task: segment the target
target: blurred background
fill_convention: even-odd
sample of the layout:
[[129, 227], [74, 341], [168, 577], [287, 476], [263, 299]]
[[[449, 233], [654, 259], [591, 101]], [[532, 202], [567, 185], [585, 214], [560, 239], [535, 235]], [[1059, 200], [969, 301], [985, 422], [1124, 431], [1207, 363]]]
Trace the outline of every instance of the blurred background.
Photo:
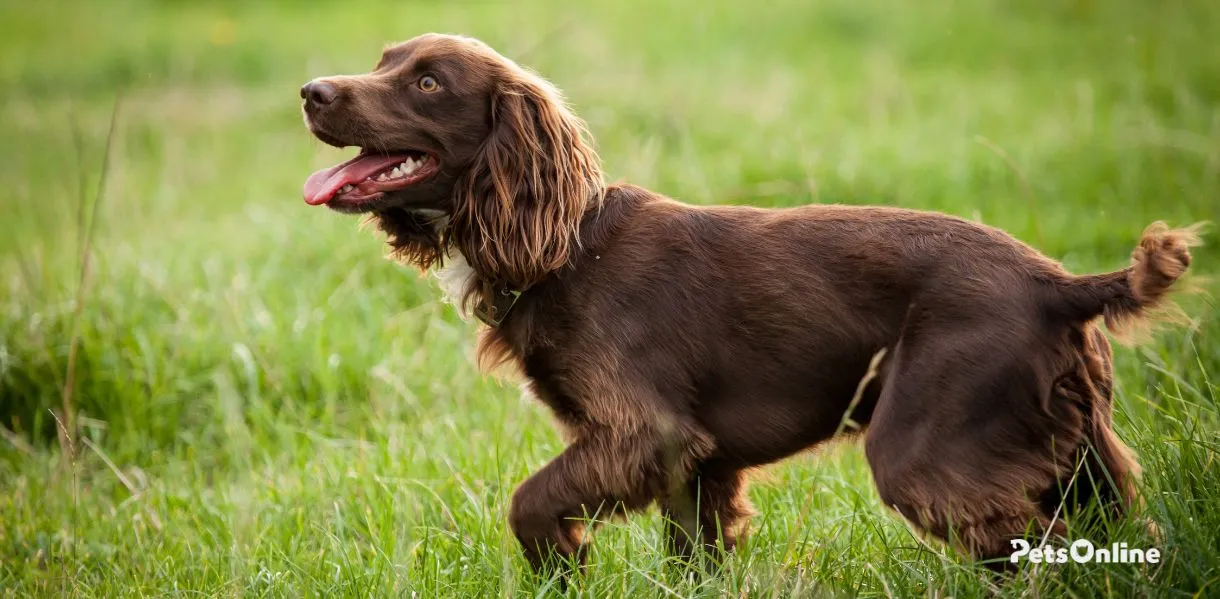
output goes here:
[[[512, 487], [563, 447], [542, 408], [521, 398], [516, 383], [481, 376], [471, 358], [475, 327], [458, 319], [427, 278], [385, 259], [384, 243], [354, 219], [303, 204], [300, 189], [308, 173], [352, 154], [314, 141], [302, 124], [297, 89], [313, 76], [370, 71], [384, 45], [432, 30], [476, 36], [556, 83], [591, 127], [610, 178], [640, 184], [687, 202], [783, 206], [812, 203], [870, 203], [940, 210], [1004, 228], [1080, 273], [1122, 268], [1142, 228], [1155, 219], [1182, 226], [1220, 214], [1220, 5], [1210, 2], [780, 0], [772, 2], [247, 2], [0, 0], [0, 435], [0, 593], [171, 593], [510, 594], [526, 583], [503, 517]], [[654, 520], [607, 530], [590, 593], [830, 592], [920, 594], [938, 588], [970, 594], [992, 584], [944, 550], [921, 544], [878, 504], [859, 451], [849, 446], [770, 470], [753, 492], [761, 512], [753, 549], [724, 580], [665, 587], [649, 572], [660, 560]], [[1149, 493], [1175, 559], [1160, 570], [1069, 570], [1025, 579], [1017, 589], [1149, 594], [1214, 586], [1220, 525], [1216, 447], [1217, 310], [1208, 293], [1183, 299], [1192, 322], [1118, 354], [1120, 434], [1145, 455]], [[1196, 273], [1216, 274], [1220, 259], [1214, 240], [1196, 253]]]

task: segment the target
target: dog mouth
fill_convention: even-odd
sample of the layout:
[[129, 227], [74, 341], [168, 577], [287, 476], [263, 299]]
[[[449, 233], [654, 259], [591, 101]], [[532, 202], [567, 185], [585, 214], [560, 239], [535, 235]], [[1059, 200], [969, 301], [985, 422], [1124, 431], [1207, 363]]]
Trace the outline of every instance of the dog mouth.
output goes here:
[[439, 171], [439, 160], [433, 155], [423, 151], [407, 150], [390, 153], [375, 153], [362, 148], [358, 155], [347, 161], [318, 171], [309, 176], [304, 185], [303, 193], [305, 202], [310, 205], [340, 204], [345, 205], [359, 205], [377, 200], [387, 193], [408, 188], [429, 178]]

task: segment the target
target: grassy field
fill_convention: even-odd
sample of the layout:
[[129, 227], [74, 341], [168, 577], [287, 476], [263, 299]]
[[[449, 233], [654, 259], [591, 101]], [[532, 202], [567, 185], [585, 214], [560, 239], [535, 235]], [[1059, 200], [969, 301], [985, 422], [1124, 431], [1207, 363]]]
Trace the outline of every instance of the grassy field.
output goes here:
[[[941, 210], [1003, 227], [1079, 272], [1119, 269], [1145, 224], [1160, 218], [1180, 226], [1220, 215], [1220, 3], [1199, 1], [930, 1], [612, 2], [586, 7], [557, 2], [183, 2], [0, 0], [0, 425], [0, 596], [501, 596], [551, 593], [551, 582], [532, 580], [505, 523], [512, 487], [563, 448], [542, 407], [522, 398], [516, 383], [483, 377], [472, 365], [474, 326], [460, 321], [426, 278], [384, 259], [383, 243], [352, 219], [303, 205], [299, 189], [308, 172], [349, 155], [314, 142], [301, 124], [296, 88], [313, 76], [370, 69], [383, 44], [433, 30], [476, 35], [558, 83], [589, 123], [609, 174], [690, 201], [782, 206], [818, 202], [875, 203]], [[1142, 456], [1147, 513], [1164, 531], [1152, 540], [1125, 521], [1072, 533], [1162, 549], [1160, 565], [1028, 565], [1003, 586], [940, 545], [920, 541], [879, 503], [859, 447], [839, 444], [761, 471], [750, 493], [760, 511], [750, 540], [718, 576], [684, 579], [664, 562], [656, 513], [609, 525], [595, 537], [589, 574], [568, 591], [581, 596], [1137, 596], [1220, 596], [1220, 313], [1208, 293], [1182, 298], [1193, 324], [1161, 331], [1150, 343], [1118, 350], [1118, 431]], [[1220, 274], [1215, 234], [1196, 254], [1196, 275]], [[55, 414], [74, 430], [72, 445], [60, 443]]]

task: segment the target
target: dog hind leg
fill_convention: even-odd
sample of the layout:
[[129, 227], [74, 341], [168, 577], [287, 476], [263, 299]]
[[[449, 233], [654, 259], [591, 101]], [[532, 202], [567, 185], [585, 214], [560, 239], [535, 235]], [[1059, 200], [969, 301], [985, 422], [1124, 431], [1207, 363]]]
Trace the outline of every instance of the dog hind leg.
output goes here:
[[1043, 399], [1050, 393], [1054, 369], [1060, 358], [1053, 348], [1039, 349], [1042, 338], [1027, 332], [1000, 329], [991, 324], [956, 323], [954, 327], [926, 327], [905, 333], [899, 342], [865, 440], [866, 453], [882, 501], [925, 532], [945, 540], [977, 558], [991, 560], [1011, 555], [1013, 538], [1066, 533], [1062, 520], [1052, 521], [1037, 502], [1043, 493], [1072, 469], [1075, 451], [1085, 439], [1085, 418], [1079, 409], [1064, 402], [1046, 404]]

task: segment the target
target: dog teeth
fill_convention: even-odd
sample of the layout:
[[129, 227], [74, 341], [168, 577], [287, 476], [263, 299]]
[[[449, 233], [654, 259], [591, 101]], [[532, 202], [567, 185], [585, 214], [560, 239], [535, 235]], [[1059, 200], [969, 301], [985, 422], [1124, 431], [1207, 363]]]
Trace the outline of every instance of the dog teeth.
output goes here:
[[391, 170], [383, 172], [376, 176], [371, 176], [369, 180], [384, 181], [406, 177], [412, 174], [424, 165], [425, 159], [416, 160], [413, 158], [409, 158], [397, 165]]
[[340, 193], [347, 193], [353, 190], [354, 189], [353, 185], [349, 184], [348, 184], [340, 188]]

